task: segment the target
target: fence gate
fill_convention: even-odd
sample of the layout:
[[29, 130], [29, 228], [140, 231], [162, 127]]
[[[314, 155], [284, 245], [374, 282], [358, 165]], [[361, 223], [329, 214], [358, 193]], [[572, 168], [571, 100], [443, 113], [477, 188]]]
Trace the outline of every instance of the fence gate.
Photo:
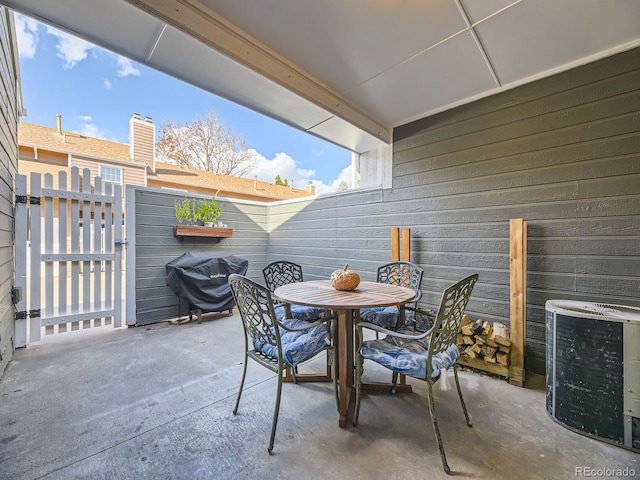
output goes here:
[[58, 187], [54, 189], [53, 175], [45, 173], [43, 185], [40, 173], [32, 173], [30, 177], [30, 192], [27, 192], [27, 178], [23, 175], [16, 175], [15, 240], [16, 286], [21, 288], [22, 295], [17, 304], [15, 327], [16, 348], [41, 339], [41, 333], [52, 334], [107, 325], [121, 327], [122, 311], [122, 186], [103, 181], [96, 176], [92, 185], [89, 169], [84, 169], [81, 176], [78, 167], [72, 167], [69, 186], [66, 171], [58, 172]]

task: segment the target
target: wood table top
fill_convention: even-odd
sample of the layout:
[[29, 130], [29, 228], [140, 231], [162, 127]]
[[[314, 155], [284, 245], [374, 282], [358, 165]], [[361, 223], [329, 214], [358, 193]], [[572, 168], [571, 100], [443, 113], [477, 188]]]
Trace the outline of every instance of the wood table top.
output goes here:
[[406, 304], [416, 296], [414, 290], [405, 287], [375, 282], [361, 282], [354, 291], [340, 291], [333, 288], [329, 280], [315, 280], [288, 284], [277, 288], [274, 292], [274, 296], [279, 300], [291, 304], [302, 305], [335, 309], [353, 309], [381, 307]]

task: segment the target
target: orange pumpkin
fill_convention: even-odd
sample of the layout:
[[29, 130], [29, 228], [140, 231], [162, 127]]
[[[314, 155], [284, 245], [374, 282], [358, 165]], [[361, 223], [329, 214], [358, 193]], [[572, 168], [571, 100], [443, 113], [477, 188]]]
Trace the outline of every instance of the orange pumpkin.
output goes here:
[[348, 270], [348, 264], [346, 264], [342, 270], [337, 270], [333, 272], [330, 279], [331, 284], [335, 289], [343, 291], [349, 291], [354, 290], [358, 286], [360, 282], [360, 278], [358, 273], [352, 270]]

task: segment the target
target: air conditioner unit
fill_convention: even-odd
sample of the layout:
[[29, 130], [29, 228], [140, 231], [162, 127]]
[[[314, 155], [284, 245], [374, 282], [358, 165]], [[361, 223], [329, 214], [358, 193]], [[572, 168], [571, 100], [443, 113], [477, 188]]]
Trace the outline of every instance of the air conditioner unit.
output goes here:
[[635, 451], [640, 453], [640, 308], [625, 306], [574, 301], [550, 300], [546, 302], [546, 403], [547, 411], [554, 421], [578, 433]]

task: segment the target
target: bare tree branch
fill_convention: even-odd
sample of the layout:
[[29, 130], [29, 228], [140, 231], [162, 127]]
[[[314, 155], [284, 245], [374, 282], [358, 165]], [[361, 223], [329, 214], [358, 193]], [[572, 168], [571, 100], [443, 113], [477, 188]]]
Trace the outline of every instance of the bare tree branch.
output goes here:
[[257, 159], [254, 151], [248, 149], [245, 141], [235, 132], [227, 130], [212, 111], [208, 111], [204, 117], [197, 117], [193, 122], [188, 122], [183, 125], [174, 123], [170, 120], [160, 126], [160, 137], [156, 143], [156, 147], [159, 157], [182, 166], [224, 175], [237, 176], [242, 176], [256, 168]]

